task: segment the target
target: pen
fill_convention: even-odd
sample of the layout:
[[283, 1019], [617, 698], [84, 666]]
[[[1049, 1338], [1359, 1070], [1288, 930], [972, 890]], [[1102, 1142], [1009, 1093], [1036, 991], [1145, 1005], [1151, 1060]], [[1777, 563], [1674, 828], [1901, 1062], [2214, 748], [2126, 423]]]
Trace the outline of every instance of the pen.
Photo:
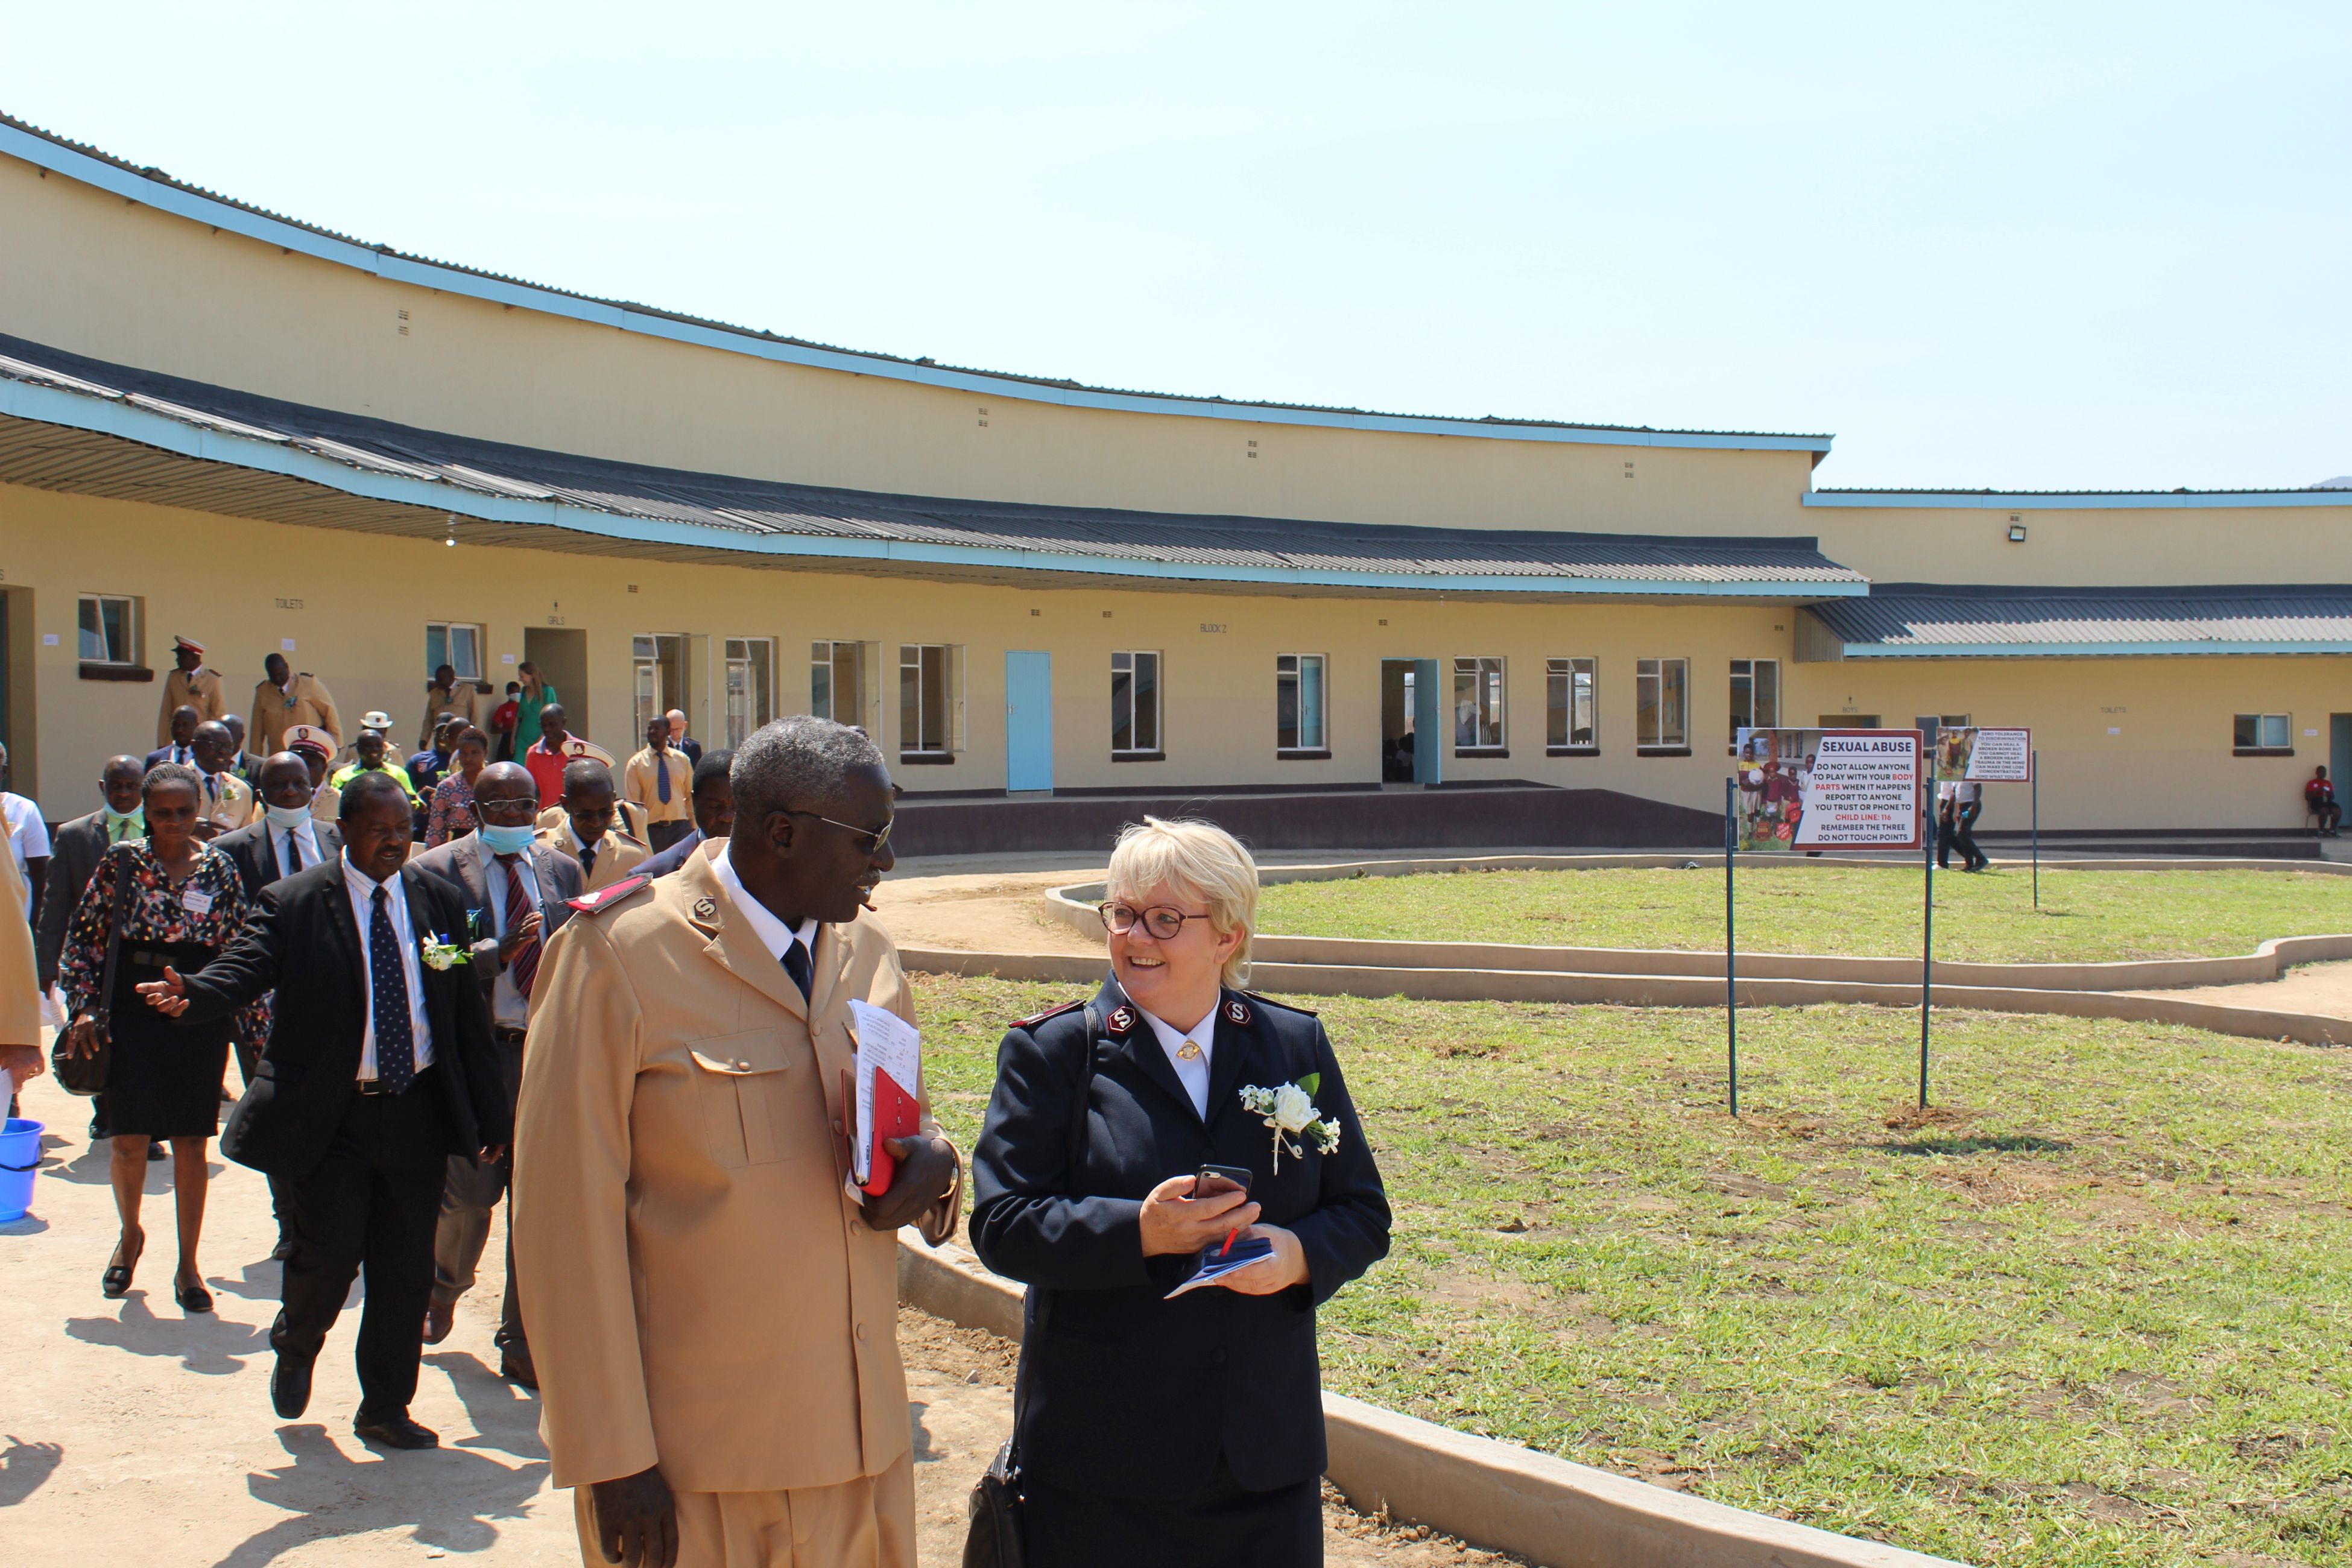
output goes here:
[[1239, 1234], [1239, 1228], [1231, 1231], [1219, 1249], [1218, 1256], [1222, 1258], [1229, 1252]]

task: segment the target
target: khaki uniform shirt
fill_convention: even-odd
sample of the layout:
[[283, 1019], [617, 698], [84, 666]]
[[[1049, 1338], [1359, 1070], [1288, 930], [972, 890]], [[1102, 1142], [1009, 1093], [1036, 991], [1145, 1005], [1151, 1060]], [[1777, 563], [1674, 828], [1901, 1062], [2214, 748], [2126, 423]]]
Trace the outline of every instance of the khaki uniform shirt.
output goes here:
[[[690, 821], [693, 764], [681, 751], [667, 748], [657, 761], [650, 746], [641, 749], [625, 765], [622, 793], [627, 801], [641, 806], [648, 822]], [[671, 799], [667, 803], [660, 801], [657, 767], [667, 770], [671, 780]]]
[[445, 694], [438, 689], [428, 686], [416, 749], [421, 752], [431, 749], [436, 721], [442, 713], [452, 713], [464, 719], [467, 724], [487, 729], [478, 714], [482, 696], [473, 682], [459, 680], [452, 691]]
[[543, 813], [536, 840], [581, 862], [583, 869], [583, 893], [596, 891], [624, 879], [653, 852], [641, 837], [610, 826], [599, 839], [593, 866], [589, 864], [572, 822], [556, 808], [550, 808], [556, 813], [557, 824], [548, 827]]
[[[646, 838], [645, 812], [641, 808], [627, 800], [617, 800], [612, 826], [641, 840]], [[535, 827], [541, 835], [566, 828], [569, 822], [569, 816], [560, 803], [542, 809], [535, 821]]]
[[195, 708], [201, 722], [218, 721], [227, 710], [219, 672], [202, 666], [194, 671], [170, 670], [165, 677], [159, 716], [156, 746], [171, 744], [170, 717], [181, 705]]
[[266, 679], [257, 685], [247, 720], [249, 736], [261, 741], [256, 749], [266, 756], [283, 750], [285, 731], [296, 724], [311, 724], [322, 728], [334, 737], [339, 749], [347, 738], [331, 696], [318, 678], [307, 672], [294, 673], [285, 692]]
[[202, 818], [210, 822], [223, 834], [247, 825], [261, 813], [255, 791], [233, 773], [206, 774], [200, 801]]
[[323, 783], [315, 789], [310, 815], [315, 821], [334, 822], [340, 818], [340, 790], [331, 783]]
[[[911, 1449], [904, 1376], [897, 1347], [897, 1237], [871, 1229], [845, 1188], [843, 1081], [855, 1056], [846, 1005], [854, 997], [911, 1018], [910, 994], [889, 935], [869, 918], [819, 928], [806, 1000], [701, 858], [594, 913], [575, 915], [551, 942], [539, 973], [517, 1121], [514, 1245], [555, 1486], [578, 1487], [658, 1466], [677, 1492], [762, 1492], [835, 1486], [884, 1472]], [[923, 1216], [927, 1236], [951, 1233], [960, 1200], [950, 1193]]]

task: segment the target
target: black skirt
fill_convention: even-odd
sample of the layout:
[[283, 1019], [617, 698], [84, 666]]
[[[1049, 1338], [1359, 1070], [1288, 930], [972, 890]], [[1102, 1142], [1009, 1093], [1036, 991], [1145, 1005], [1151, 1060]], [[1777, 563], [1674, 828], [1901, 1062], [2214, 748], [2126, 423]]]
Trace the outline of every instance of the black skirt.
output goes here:
[[1124, 1499], [1056, 1486], [1033, 1475], [1024, 1475], [1023, 1511], [1027, 1563], [1033, 1568], [1318, 1568], [1324, 1560], [1319, 1477], [1266, 1492], [1242, 1489], [1221, 1455], [1208, 1488], [1192, 1497], [1171, 1500]]
[[111, 1004], [110, 1061], [104, 1098], [104, 1114], [110, 1133], [170, 1138], [212, 1137], [217, 1133], [231, 1025], [229, 1018], [201, 1024], [181, 1024], [152, 1007], [132, 989], [137, 984], [159, 980], [166, 963], [184, 975], [203, 967], [217, 954], [214, 948], [195, 945], [127, 942], [122, 947]]

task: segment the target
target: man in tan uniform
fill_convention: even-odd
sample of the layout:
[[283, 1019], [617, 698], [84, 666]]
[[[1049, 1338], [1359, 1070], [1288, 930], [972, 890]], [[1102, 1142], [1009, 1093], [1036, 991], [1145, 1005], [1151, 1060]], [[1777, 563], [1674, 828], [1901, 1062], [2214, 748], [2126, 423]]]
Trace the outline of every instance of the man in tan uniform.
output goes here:
[[170, 718], [183, 705], [195, 709], [200, 723], [219, 721], [227, 711], [219, 673], [202, 664], [205, 646], [183, 636], [174, 636], [174, 668], [165, 678], [158, 722], [157, 747], [171, 744]]
[[345, 732], [332, 698], [319, 679], [308, 672], [293, 672], [281, 653], [271, 653], [265, 661], [266, 679], [255, 688], [249, 723], [255, 750], [265, 757], [287, 748], [286, 731], [295, 725], [308, 725], [325, 731], [340, 752]]
[[890, 867], [891, 785], [880, 752], [857, 731], [805, 714], [764, 727], [737, 752], [732, 778], [739, 816], [725, 850], [655, 882], [635, 878], [573, 901], [578, 913], [551, 942], [538, 978], [518, 1117], [515, 1250], [555, 1485], [573, 1488], [583, 1563], [641, 1563], [651, 1568], [913, 1568], [915, 1554], [910, 1439], [904, 1376], [895, 1343], [898, 1226], [916, 1221], [934, 1239], [951, 1233], [960, 1201], [960, 1161], [924, 1110], [922, 1136], [889, 1142], [898, 1169], [887, 1193], [868, 1196], [847, 1187], [845, 1089], [854, 1053], [848, 1002], [860, 999], [910, 1019], [910, 994], [887, 932], [856, 918], [868, 890]]
[[438, 667], [428, 687], [416, 751], [430, 750], [441, 714], [457, 714], [469, 726], [480, 726], [481, 692], [474, 681], [458, 682], [454, 667], [446, 663]]
[[624, 880], [652, 853], [644, 839], [621, 826], [626, 816], [616, 811], [611, 773], [604, 763], [582, 757], [567, 763], [563, 777], [563, 794], [557, 805], [541, 814], [537, 820], [537, 841], [578, 861], [583, 869], [583, 892], [593, 893]]

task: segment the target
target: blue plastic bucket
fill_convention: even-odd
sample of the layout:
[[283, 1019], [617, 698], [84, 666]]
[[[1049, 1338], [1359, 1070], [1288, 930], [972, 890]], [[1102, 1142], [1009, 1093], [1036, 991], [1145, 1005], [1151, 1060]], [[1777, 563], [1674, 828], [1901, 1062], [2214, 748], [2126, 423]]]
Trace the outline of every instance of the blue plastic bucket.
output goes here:
[[45, 1124], [37, 1120], [10, 1118], [0, 1131], [0, 1224], [19, 1219], [29, 1210], [36, 1172], [42, 1159], [40, 1142]]

